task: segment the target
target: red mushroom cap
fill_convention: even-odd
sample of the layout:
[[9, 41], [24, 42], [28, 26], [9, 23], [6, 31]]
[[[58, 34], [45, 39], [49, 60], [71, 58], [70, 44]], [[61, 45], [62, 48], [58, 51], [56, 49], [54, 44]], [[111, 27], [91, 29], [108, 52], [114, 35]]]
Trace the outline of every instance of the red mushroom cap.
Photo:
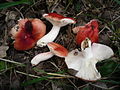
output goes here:
[[79, 45], [81, 45], [81, 41], [82, 43], [83, 39], [84, 41], [87, 36], [92, 42], [92, 43], [94, 42], [98, 42], [98, 32], [99, 32], [98, 28], [98, 24], [97, 20], [92, 20], [84, 26], [80, 26], [73, 28], [73, 31], [77, 31], [76, 39], [76, 43]]
[[68, 54], [68, 50], [61, 45], [53, 42], [48, 43], [47, 45], [51, 52], [53, 52], [56, 56], [63, 57], [67, 56]]
[[17, 31], [19, 32], [15, 33], [14, 37], [15, 41], [14, 44], [14, 48], [18, 50], [26, 50], [30, 49], [34, 46], [38, 39], [39, 40], [46, 32], [46, 26], [45, 25], [41, 20], [37, 19], [21, 19], [18, 23], [19, 28], [18, 29]]
[[49, 21], [54, 25], [60, 26], [64, 26], [70, 23], [76, 23], [75, 19], [67, 17], [65, 17], [59, 14], [55, 13], [49, 13], [47, 14], [43, 14], [43, 17], [47, 19]]
[[75, 19], [67, 17], [65, 17], [59, 14], [55, 13], [47, 13], [49, 14], [44, 14], [43, 17], [56, 19], [60, 20], [66, 18], [74, 20], [76, 23]]

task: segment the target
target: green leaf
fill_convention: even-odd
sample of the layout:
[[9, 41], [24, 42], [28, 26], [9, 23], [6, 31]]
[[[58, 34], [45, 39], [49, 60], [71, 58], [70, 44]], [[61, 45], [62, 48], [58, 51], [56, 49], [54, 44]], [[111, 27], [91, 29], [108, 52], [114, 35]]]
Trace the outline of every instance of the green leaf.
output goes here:
[[0, 61], [0, 71], [4, 70], [6, 67], [6, 62]]
[[74, 90], [74, 86], [70, 84], [69, 83], [67, 80], [63, 80], [57, 79], [59, 80], [54, 79], [52, 81], [51, 79], [51, 84], [52, 82], [55, 86], [60, 87], [62, 87], [63, 90]]
[[120, 48], [118, 46], [118, 52], [120, 57]]
[[109, 61], [103, 64], [105, 65], [102, 66], [98, 69], [100, 72], [102, 76], [108, 76], [117, 70], [118, 66], [118, 63], [115, 62], [111, 60]]
[[21, 86], [26, 86], [31, 85], [35, 83], [37, 83], [44, 80], [47, 80], [48, 76], [44, 76], [46, 77], [36, 78], [32, 80], [29, 80], [21, 84]]
[[90, 90], [88, 85], [83, 88], [81, 89], [84, 90]]
[[120, 1], [118, 0], [112, 0], [114, 1], [118, 4], [120, 5]]
[[33, 71], [40, 72], [45, 74], [48, 73], [43, 70], [38, 69], [38, 68], [35, 67], [31, 69], [35, 70]]
[[79, 12], [80, 12], [81, 7], [80, 3], [75, 3], [75, 5], [74, 6], [76, 11]]
[[[36, 78], [32, 80], [27, 81], [21, 84], [21, 86], [26, 86], [31, 85], [35, 83], [37, 83], [44, 80], [49, 80], [47, 79], [53, 75], [48, 75], [40, 78]], [[38, 72], [40, 72], [46, 74], [48, 73], [43, 70], [38, 69], [38, 68], [35, 67], [32, 69]], [[55, 72], [59, 74], [66, 72], [64, 71], [59, 71], [61, 72]]]
[[21, 1], [17, 1], [5, 3], [0, 4], [0, 9], [2, 9], [10, 7], [21, 4], [31, 4], [31, 0], [19, 0]]
[[118, 83], [118, 81], [110, 80], [99, 80], [97, 81], [108, 83], [116, 84], [120, 84], [120, 80]]

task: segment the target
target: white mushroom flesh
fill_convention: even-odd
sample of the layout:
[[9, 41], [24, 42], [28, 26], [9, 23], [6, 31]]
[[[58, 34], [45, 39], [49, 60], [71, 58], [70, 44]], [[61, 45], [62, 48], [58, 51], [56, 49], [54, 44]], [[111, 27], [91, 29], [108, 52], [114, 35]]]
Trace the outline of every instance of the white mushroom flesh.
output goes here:
[[65, 57], [65, 61], [68, 68], [71, 69], [79, 71], [75, 74], [75, 76], [85, 80], [93, 81], [97, 80], [101, 78], [101, 76], [97, 69], [96, 68], [96, 63], [99, 61], [110, 58], [113, 54], [114, 54], [112, 49], [109, 47], [108, 46], [96, 43], [93, 43], [91, 47], [88, 47], [81, 51], [79, 51], [76, 49], [70, 52], [69, 53], [67, 57]]

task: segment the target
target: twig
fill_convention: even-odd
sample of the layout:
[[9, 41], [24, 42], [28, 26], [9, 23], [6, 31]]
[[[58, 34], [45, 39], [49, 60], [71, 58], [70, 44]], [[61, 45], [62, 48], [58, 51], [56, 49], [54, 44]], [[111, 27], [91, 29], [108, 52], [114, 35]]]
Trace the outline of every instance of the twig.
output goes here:
[[75, 17], [72, 18], [75, 18], [84, 12], [83, 11], [79, 12]]
[[29, 8], [30, 9], [38, 3], [43, 4], [39, 2], [41, 2], [41, 0], [40, 0], [36, 2], [33, 3], [35, 4], [32, 4], [28, 9], [27, 7], [27, 11], [26, 9], [24, 13], [28, 12]]
[[72, 0], [70, 0], [64, 11], [65, 13], [72, 2]]
[[90, 85], [103, 89], [108, 90], [109, 88], [104, 87], [94, 84], [90, 83]]
[[[41, 72], [45, 74], [55, 76], [65, 77], [68, 78], [66, 77], [71, 78], [75, 78], [73, 76], [60, 74], [56, 73], [48, 73], [44, 71], [40, 71]], [[32, 68], [35, 70], [39, 72], [39, 70], [36, 69], [38, 68]]]
[[[60, 76], [58, 77], [46, 77], [49, 79], [54, 79], [67, 78], [73, 78], [73, 76], [65, 75], [58, 74], [52, 73], [46, 73], [49, 75]], [[42, 77], [31, 74], [29, 74], [19, 71], [15, 71], [18, 73], [28, 76], [36, 78], [42, 78]]]
[[59, 79], [68, 78], [72, 78], [70, 77], [48, 77], [48, 79]]
[[79, 90], [84, 87], [89, 85], [89, 83], [82, 85], [78, 87], [79, 89]]
[[120, 16], [119, 16], [113, 20], [112, 23], [118, 19], [120, 18]]
[[62, 77], [66, 77], [67, 79], [67, 77], [71, 78], [75, 78], [73, 76], [60, 74], [54, 73], [46, 73], [49, 75], [58, 76]]
[[0, 70], [0, 75], [1, 75], [7, 71], [7, 70], [12, 69], [15, 67], [11, 67], [9, 68]]
[[6, 59], [0, 58], [1, 61], [3, 61], [16, 64], [24, 66], [26, 65], [18, 62], [17, 62]]
[[40, 78], [42, 77], [38, 76], [30, 74], [25, 73], [20, 71], [15, 71], [18, 73], [25, 75], [36, 78]]
[[116, 87], [120, 87], [117, 85], [113, 86], [108, 88], [104, 87], [94, 84], [91, 83], [91, 85], [102, 89], [108, 90], [112, 90]]
[[22, 19], [24, 19], [24, 17], [22, 13], [21, 14], [20, 10], [15, 7], [16, 11], [20, 13], [18, 14], [20, 14]]
[[111, 76], [112, 78], [112, 74], [116, 71], [119, 66], [119, 64], [117, 64], [113, 71], [110, 73], [109, 78]]
[[[52, 10], [51, 13], [53, 13], [56, 7], [58, 6], [61, 0], [58, 2], [58, 0], [56, 0], [54, 4], [56, 5], [53, 8]], [[58, 3], [57, 2], [58, 2]]]
[[113, 88], [120, 87], [119, 85], [116, 85], [114, 86], [108, 88], [112, 90], [115, 89]]
[[4, 47], [6, 45], [7, 35], [7, 28], [5, 28], [4, 39], [3, 43], [2, 44]]
[[50, 61], [50, 63], [60, 71], [62, 71], [58, 68], [60, 67], [56, 67], [58, 66], [54, 63]]
[[104, 26], [104, 27], [100, 32], [99, 30], [99, 34], [103, 32], [104, 30], [105, 28], [106, 30], [106, 26]]
[[77, 89], [75, 90], [79, 90], [79, 89], [70, 79], [68, 79], [71, 84]]

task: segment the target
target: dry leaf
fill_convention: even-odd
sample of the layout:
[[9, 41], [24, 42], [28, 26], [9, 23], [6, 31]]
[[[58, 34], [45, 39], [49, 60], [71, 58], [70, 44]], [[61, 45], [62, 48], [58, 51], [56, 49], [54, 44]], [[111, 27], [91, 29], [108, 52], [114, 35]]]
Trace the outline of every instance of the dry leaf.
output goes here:
[[10, 48], [7, 46], [2, 46], [4, 45], [0, 46], [0, 58], [2, 58], [6, 56], [6, 51]]

